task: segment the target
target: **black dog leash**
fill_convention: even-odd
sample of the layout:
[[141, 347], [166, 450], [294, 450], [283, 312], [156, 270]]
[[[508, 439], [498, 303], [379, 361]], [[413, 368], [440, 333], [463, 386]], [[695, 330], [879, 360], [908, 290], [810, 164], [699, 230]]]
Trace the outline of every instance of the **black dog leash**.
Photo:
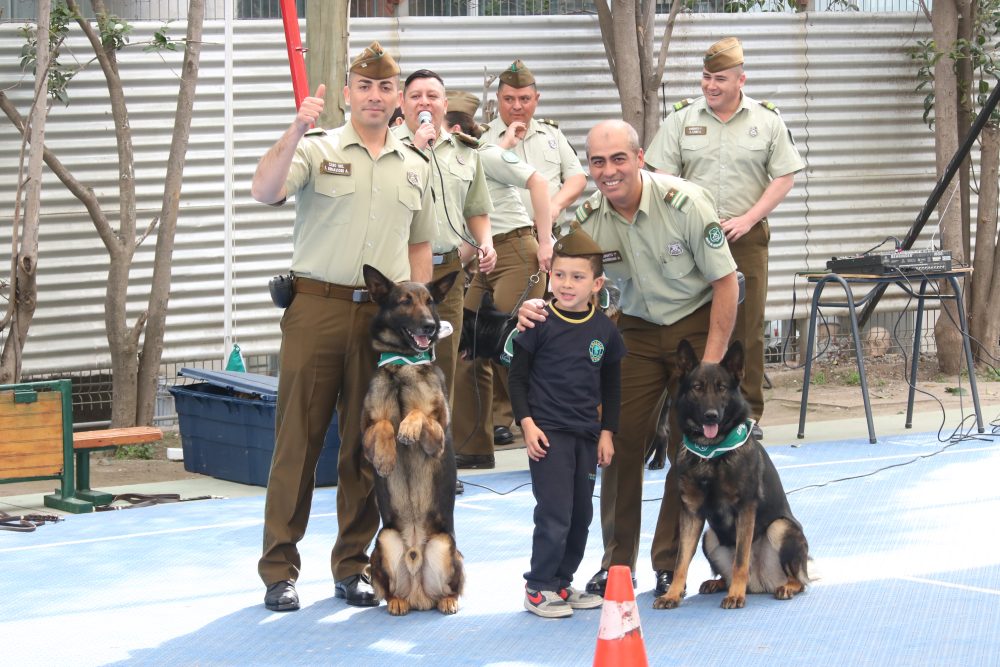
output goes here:
[[0, 530], [5, 530], [17, 532], [33, 532], [39, 526], [49, 523], [53, 523], [64, 520], [62, 518], [52, 515], [33, 514], [16, 516], [0, 511]]

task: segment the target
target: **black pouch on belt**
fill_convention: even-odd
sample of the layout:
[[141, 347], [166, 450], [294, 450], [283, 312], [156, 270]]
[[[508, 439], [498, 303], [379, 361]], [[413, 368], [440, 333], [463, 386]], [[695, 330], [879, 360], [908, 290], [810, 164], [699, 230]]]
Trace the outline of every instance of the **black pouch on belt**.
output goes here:
[[292, 302], [294, 297], [293, 284], [293, 276], [290, 274], [276, 276], [269, 281], [269, 290], [272, 301], [277, 308], [287, 308]]

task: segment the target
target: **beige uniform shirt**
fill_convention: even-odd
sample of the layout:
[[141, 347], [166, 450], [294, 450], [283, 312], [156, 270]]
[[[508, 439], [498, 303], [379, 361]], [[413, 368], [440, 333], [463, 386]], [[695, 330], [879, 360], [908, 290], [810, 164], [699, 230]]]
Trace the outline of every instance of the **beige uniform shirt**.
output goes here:
[[625, 220], [598, 191], [577, 209], [576, 218], [604, 251], [605, 275], [620, 289], [622, 312], [658, 325], [669, 325], [684, 318], [712, 299], [712, 282], [732, 273], [736, 267], [717, 217], [711, 195], [702, 188], [676, 177], [640, 171], [643, 187], [639, 208], [633, 221]]
[[676, 110], [664, 121], [645, 155], [645, 163], [660, 171], [680, 176], [709, 190], [715, 200], [720, 218], [728, 218], [744, 214], [755, 204], [773, 179], [801, 170], [805, 166], [777, 109], [771, 103], [762, 103], [743, 94], [739, 109], [728, 121], [722, 122], [708, 106], [704, 96]]
[[[458, 233], [471, 240], [475, 240], [465, 222], [467, 218], [491, 213], [493, 209], [485, 176], [476, 149], [463, 143], [450, 133], [442, 131], [434, 144], [431, 159], [431, 188], [434, 194], [434, 206], [437, 226], [432, 245], [433, 252], [440, 254], [455, 250], [463, 240]], [[413, 134], [404, 123], [392, 129], [393, 133], [404, 142], [412, 144]], [[444, 196], [440, 195], [443, 180]]]
[[[554, 196], [561, 188], [566, 179], [577, 174], [585, 174], [576, 152], [559, 129], [547, 123], [543, 123], [533, 118], [529, 124], [524, 139], [512, 149], [515, 154], [535, 168], [548, 181], [550, 198]], [[489, 143], [499, 143], [508, 126], [499, 117], [492, 121], [483, 135], [482, 140]], [[528, 191], [522, 188], [520, 195], [529, 216], [533, 218], [533, 209]]]
[[285, 184], [286, 194], [296, 196], [296, 219], [294, 224], [292, 270], [295, 274], [346, 286], [364, 286], [362, 266], [369, 263], [395, 282], [410, 278], [408, 245], [432, 240], [435, 224], [429, 181], [430, 168], [426, 158], [388, 132], [381, 154], [374, 160], [349, 122], [343, 126], [329, 131], [311, 131], [299, 141]]
[[524, 227], [534, 226], [533, 219], [524, 205], [520, 192], [525, 187], [528, 180], [536, 171], [534, 167], [523, 160], [514, 152], [505, 150], [494, 144], [482, 143], [479, 150], [480, 159], [486, 175], [487, 183], [494, 210], [490, 217], [493, 236]]

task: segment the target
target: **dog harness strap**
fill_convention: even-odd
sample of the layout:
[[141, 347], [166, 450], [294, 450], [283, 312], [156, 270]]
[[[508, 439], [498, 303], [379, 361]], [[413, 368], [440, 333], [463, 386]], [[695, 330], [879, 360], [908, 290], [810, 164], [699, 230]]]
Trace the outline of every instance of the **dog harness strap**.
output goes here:
[[691, 452], [703, 459], [709, 459], [716, 458], [745, 444], [750, 437], [753, 421], [748, 419], [745, 423], [739, 425], [724, 437], [719, 443], [712, 445], [702, 445], [692, 442], [687, 435], [683, 435], [683, 445]]
[[378, 363], [379, 368], [388, 365], [415, 365], [430, 364], [434, 360], [434, 356], [431, 351], [419, 353], [415, 355], [406, 355], [389, 352], [385, 352], [381, 353]]

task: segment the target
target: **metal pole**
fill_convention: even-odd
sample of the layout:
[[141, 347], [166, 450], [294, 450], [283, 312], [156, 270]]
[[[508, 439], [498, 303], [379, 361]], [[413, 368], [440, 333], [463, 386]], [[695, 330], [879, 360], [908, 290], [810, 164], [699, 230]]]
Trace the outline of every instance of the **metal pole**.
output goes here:
[[[965, 158], [1000, 101], [1000, 80], [998, 80], [989, 98], [970, 128], [964, 141], [952, 158], [928, 199], [921, 210], [902, 243], [902, 249], [910, 250]], [[862, 312], [858, 326], [862, 329], [869, 319], [888, 285], [878, 285], [871, 299]]]
[[298, 109], [303, 99], [309, 94], [304, 55], [304, 50], [301, 44], [301, 37], [295, 0], [281, 0], [281, 11], [283, 23], [296, 107]]

